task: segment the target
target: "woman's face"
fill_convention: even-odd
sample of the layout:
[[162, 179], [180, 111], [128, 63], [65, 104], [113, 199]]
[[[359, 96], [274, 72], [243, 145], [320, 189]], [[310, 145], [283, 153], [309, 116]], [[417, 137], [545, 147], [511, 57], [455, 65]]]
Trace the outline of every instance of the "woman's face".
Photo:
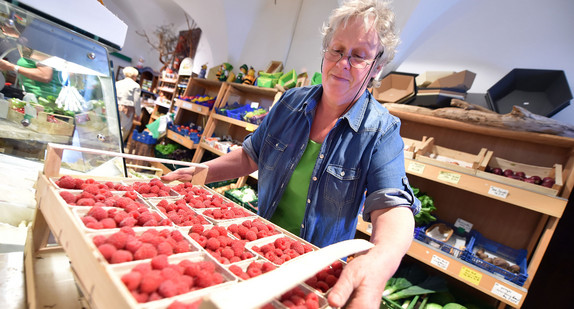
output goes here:
[[[346, 26], [341, 25], [334, 33], [333, 37], [327, 48], [343, 54], [342, 58], [336, 62], [324, 58], [322, 70], [322, 82], [324, 89], [324, 95], [340, 99], [341, 104], [348, 104], [358, 93], [362, 93], [367, 86], [369, 80], [376, 75], [377, 68], [373, 68], [369, 77], [366, 76], [373, 64], [368, 64], [364, 69], [359, 69], [351, 66], [349, 62], [349, 56], [358, 57], [368, 60], [372, 60], [376, 57], [378, 44], [378, 37], [374, 28], [365, 29], [363, 19], [354, 17], [350, 19]], [[366, 82], [362, 84], [366, 77]]]

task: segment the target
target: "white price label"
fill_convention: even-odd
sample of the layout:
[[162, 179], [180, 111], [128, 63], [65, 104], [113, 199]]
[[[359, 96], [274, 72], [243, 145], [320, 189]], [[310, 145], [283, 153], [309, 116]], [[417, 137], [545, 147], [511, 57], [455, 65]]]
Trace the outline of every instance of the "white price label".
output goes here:
[[183, 103], [182, 106], [184, 109], [192, 110], [193, 107], [191, 103]]
[[434, 265], [446, 271], [449, 265], [449, 261], [436, 255], [433, 255], [430, 262]]
[[438, 176], [437, 179], [443, 181], [454, 184], [458, 184], [458, 183], [460, 180], [462, 175], [455, 173], [444, 171], [440, 171]]
[[518, 305], [520, 302], [522, 298], [522, 294], [519, 293], [513, 290], [498, 283], [495, 283], [491, 291], [494, 294], [508, 301], [513, 304]]
[[252, 101], [251, 106], [253, 109], [257, 109], [259, 106], [259, 102], [253, 102]]
[[458, 218], [454, 224], [454, 226], [458, 228], [462, 228], [467, 233], [471, 231], [473, 224], [460, 218]]
[[416, 162], [413, 161], [408, 164], [407, 171], [414, 173], [421, 174], [423, 174], [425, 168], [425, 164], [423, 164]]
[[505, 199], [508, 195], [509, 191], [508, 190], [493, 186], [490, 186], [488, 193], [488, 194], [501, 198]]

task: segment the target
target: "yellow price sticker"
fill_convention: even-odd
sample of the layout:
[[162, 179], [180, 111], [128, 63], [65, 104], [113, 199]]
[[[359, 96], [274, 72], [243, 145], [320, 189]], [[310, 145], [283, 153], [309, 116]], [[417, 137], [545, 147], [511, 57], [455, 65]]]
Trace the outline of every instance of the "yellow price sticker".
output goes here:
[[444, 171], [440, 171], [438, 176], [437, 179], [443, 181], [448, 182], [454, 184], [458, 184], [462, 175], [460, 174]]
[[251, 132], [255, 131], [256, 127], [253, 125], [247, 125], [245, 128], [245, 130]]
[[482, 278], [482, 274], [481, 273], [471, 269], [463, 266], [461, 269], [459, 273], [459, 277], [467, 281], [476, 285], [479, 285]]

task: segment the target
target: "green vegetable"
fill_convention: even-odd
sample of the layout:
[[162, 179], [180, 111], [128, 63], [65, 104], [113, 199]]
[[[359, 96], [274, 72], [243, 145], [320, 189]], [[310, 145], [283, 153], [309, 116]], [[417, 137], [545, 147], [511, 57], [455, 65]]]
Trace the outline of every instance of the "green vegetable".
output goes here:
[[423, 308], [421, 309], [442, 309], [443, 307], [444, 306], [434, 303], [429, 303]]
[[439, 276], [430, 276], [422, 282], [416, 285], [413, 285], [407, 288], [398, 291], [386, 297], [389, 299], [395, 300], [417, 295], [421, 295], [425, 294], [434, 293], [447, 290], [447, 285], [445, 279]]
[[448, 291], [443, 291], [445, 292], [439, 292], [435, 293], [430, 296], [430, 301], [434, 303], [440, 304], [442, 306], [446, 305], [446, 304], [455, 302], [456, 300], [454, 296]]
[[419, 283], [423, 281], [427, 276], [426, 272], [421, 268], [415, 265], [412, 265], [400, 268], [397, 272], [392, 278], [388, 280], [384, 291], [382, 296], [387, 296], [392, 294], [398, 291]]
[[431, 213], [437, 209], [434, 204], [434, 200], [429, 196], [421, 192], [419, 188], [412, 187], [413, 192], [415, 196], [420, 200], [421, 204], [421, 210], [415, 217], [415, 221], [417, 226], [423, 226], [437, 220]]
[[443, 305], [443, 309], [467, 309], [466, 307], [457, 303], [449, 303], [444, 306]]

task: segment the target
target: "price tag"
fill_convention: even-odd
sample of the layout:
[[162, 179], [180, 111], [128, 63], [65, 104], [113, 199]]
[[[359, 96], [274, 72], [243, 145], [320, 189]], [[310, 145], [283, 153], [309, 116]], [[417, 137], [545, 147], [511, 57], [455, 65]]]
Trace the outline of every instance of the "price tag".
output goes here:
[[10, 107], [10, 103], [6, 100], [2, 99], [0, 99], [0, 118], [7, 118], [8, 111]]
[[37, 118], [37, 111], [35, 107], [30, 104], [26, 104], [24, 109], [25, 111], [25, 115], [29, 115], [32, 118]]
[[255, 131], [256, 127], [255, 126], [250, 124], [251, 125], [247, 125], [245, 128], [245, 130], [251, 132]]
[[458, 218], [454, 224], [455, 227], [463, 229], [467, 233], [471, 231], [473, 224], [460, 218]]
[[256, 109], [259, 107], [259, 102], [252, 102], [251, 104], [251, 108]]
[[493, 186], [490, 186], [489, 189], [488, 194], [501, 198], [505, 199], [508, 195], [509, 191], [508, 190]]
[[438, 176], [437, 179], [443, 181], [448, 182], [454, 184], [458, 184], [462, 175], [460, 174], [444, 171], [440, 171]]
[[479, 285], [482, 278], [482, 274], [476, 271], [471, 269], [464, 266], [461, 269], [459, 273], [459, 277], [467, 281], [476, 285]]
[[186, 102], [182, 104], [182, 107], [185, 109], [192, 110], [193, 106], [191, 103], [188, 103]]
[[436, 255], [433, 255], [430, 262], [434, 265], [446, 271], [449, 265], [449, 261], [443, 258]]
[[423, 174], [425, 168], [425, 164], [420, 163], [412, 161], [408, 164], [407, 169], [407, 171], [414, 173], [421, 174]]
[[520, 302], [522, 298], [522, 294], [516, 292], [511, 289], [504, 286], [498, 283], [495, 283], [491, 291], [494, 294], [508, 301], [513, 304], [518, 305]]
[[368, 223], [367, 228], [367, 230], [368, 234], [372, 234], [372, 223]]

